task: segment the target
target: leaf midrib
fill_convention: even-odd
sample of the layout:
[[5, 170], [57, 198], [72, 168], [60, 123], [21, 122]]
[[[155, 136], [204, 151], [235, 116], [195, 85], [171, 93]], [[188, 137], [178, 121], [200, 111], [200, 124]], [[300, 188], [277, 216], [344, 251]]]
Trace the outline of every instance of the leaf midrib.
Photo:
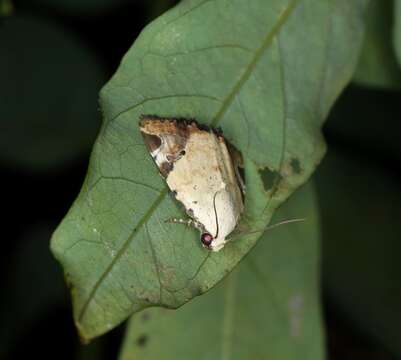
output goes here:
[[294, 0], [290, 3], [289, 3], [279, 17], [276, 23], [273, 27], [270, 32], [268, 32], [261, 45], [255, 52], [255, 54], [235, 85], [233, 87], [226, 99], [222, 102], [222, 106], [212, 121], [210, 126], [216, 127], [218, 123], [227, 110], [229, 106], [233, 101], [235, 96], [240, 90], [245, 83], [249, 78], [257, 64], [264, 52], [271, 43], [278, 32], [289, 16], [292, 12], [299, 0]]
[[[264, 52], [272, 42], [274, 38], [277, 34], [296, 6], [299, 0], [294, 0], [287, 5], [287, 6], [281, 14], [272, 29], [268, 32], [261, 45], [255, 52], [255, 53], [251, 60], [225, 99], [222, 103], [222, 106], [210, 124], [215, 127], [227, 110], [229, 106], [233, 101], [235, 96], [240, 90], [252, 73]], [[138, 223], [115, 256], [111, 261], [109, 265], [101, 275], [94, 285], [80, 311], [78, 315], [78, 322], [82, 322], [90, 303], [95, 296], [97, 291], [101, 285], [103, 281], [112, 270], [114, 266], [128, 247], [135, 236], [135, 235], [151, 216], [161, 202], [164, 198], [168, 191], [167, 187], [160, 192], [160, 194], [150, 207], [146, 213]]]
[[164, 188], [156, 199], [152, 204], [149, 209], [146, 213], [137, 224], [137, 226], [131, 231], [130, 235], [116, 254], [116, 255], [111, 261], [109, 265], [101, 275], [93, 287], [89, 295], [87, 300], [84, 304], [80, 312], [78, 317], [78, 321], [81, 322], [92, 299], [94, 298], [95, 294], [103, 281], [106, 277], [111, 271], [115, 264], [120, 258], [124, 253], [127, 248], [130, 244], [135, 235], [139, 230], [147, 221], [162, 201], [167, 193], [167, 188]]

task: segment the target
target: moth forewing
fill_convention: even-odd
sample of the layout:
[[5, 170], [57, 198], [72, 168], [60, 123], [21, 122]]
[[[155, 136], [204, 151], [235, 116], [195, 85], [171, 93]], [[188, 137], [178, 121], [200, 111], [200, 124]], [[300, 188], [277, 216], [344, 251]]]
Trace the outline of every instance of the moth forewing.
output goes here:
[[[244, 209], [242, 194], [233, 162], [225, 140], [222, 134], [210, 129], [201, 128], [195, 121], [174, 119], [168, 118], [164, 119], [153, 116], [141, 116], [140, 128], [147, 146], [161, 173], [165, 178], [168, 186], [185, 208], [188, 215], [193, 219], [192, 223], [201, 231], [201, 240], [204, 246], [213, 251], [218, 251], [223, 248], [227, 240], [227, 236], [234, 230]], [[158, 139], [152, 139], [155, 135]]]

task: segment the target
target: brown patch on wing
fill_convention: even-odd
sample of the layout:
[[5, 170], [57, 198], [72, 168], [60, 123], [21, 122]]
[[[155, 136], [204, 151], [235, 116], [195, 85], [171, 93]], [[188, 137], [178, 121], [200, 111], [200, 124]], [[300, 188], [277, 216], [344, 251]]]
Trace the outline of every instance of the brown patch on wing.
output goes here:
[[148, 150], [152, 153], [159, 148], [160, 148], [162, 142], [160, 137], [156, 135], [149, 134], [142, 132], [141, 131], [145, 143], [148, 148]]
[[153, 115], [142, 115], [139, 122], [141, 134], [149, 151], [153, 156], [153, 157], [158, 156], [157, 153], [165, 155], [164, 156], [167, 162], [159, 163], [159, 169], [163, 176], [167, 176], [172, 169], [175, 162], [183, 156], [185, 155], [185, 149], [188, 138], [193, 134], [197, 132], [208, 132], [209, 130], [202, 129], [195, 120], [168, 118], [163, 118]]
[[171, 118], [160, 118], [156, 116], [150, 115], [142, 115], [139, 123], [141, 132], [153, 135], [160, 136], [172, 135], [184, 138], [188, 136], [187, 133], [187, 126], [186, 122]]
[[153, 115], [141, 115], [139, 123], [141, 132], [144, 132], [148, 134], [160, 136], [161, 135], [173, 135], [188, 138], [189, 135], [195, 132], [208, 132], [212, 131], [207, 126], [203, 125], [199, 125], [196, 121], [192, 119], [178, 118], [166, 118], [160, 117]]
[[174, 167], [174, 163], [170, 162], [163, 162], [159, 168], [159, 170], [163, 177], [167, 177], [170, 171], [172, 171]]

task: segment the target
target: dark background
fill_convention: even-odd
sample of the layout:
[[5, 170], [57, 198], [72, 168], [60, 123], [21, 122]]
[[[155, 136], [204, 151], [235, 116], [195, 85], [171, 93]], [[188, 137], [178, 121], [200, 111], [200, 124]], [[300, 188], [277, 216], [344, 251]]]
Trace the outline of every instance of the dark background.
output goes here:
[[[75, 359], [116, 359], [124, 329], [120, 327], [85, 347], [80, 344], [73, 323], [69, 295], [65, 286], [61, 270], [48, 249], [51, 234], [68, 210], [79, 191], [85, 176], [91, 148], [101, 121], [97, 103], [98, 91], [117, 69], [120, 60], [143, 28], [150, 21], [177, 1], [137, 1], [119, 0], [85, 1], [51, 0], [13, 1], [14, 12], [0, 21], [0, 174], [2, 181], [3, 224], [0, 257], [1, 304], [0, 323], [0, 359], [40, 358]], [[329, 359], [394, 359], [401, 356], [400, 334], [401, 306], [399, 251], [401, 206], [399, 185], [401, 162], [401, 95], [397, 89], [372, 88], [353, 84], [346, 89], [336, 104], [324, 130], [328, 144], [328, 154], [315, 176], [321, 211], [323, 239], [322, 283]]]

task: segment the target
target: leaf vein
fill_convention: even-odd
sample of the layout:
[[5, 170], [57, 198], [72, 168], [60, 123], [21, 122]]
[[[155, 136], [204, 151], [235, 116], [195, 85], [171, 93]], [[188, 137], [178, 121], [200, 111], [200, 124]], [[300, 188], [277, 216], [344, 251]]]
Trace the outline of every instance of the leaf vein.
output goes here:
[[212, 126], [216, 126], [223, 116], [233, 101], [237, 93], [239, 93], [241, 89], [246, 82], [249, 78], [265, 51], [269, 46], [275, 37], [290, 15], [297, 4], [299, 0], [294, 0], [288, 4], [288, 5], [281, 14], [278, 19], [276, 23], [271, 30], [267, 34], [264, 39], [260, 47], [255, 51], [254, 55], [249, 63], [231, 90], [228, 95], [223, 101], [223, 105], [217, 113], [211, 123]]
[[105, 279], [111, 272], [114, 266], [124, 253], [128, 247], [131, 243], [139, 229], [146, 224], [146, 223], [155, 210], [159, 205], [164, 198], [167, 192], [167, 187], [161, 191], [159, 195], [156, 199], [152, 204], [149, 209], [146, 213], [141, 219], [136, 226], [132, 231], [130, 235], [119, 250], [116, 255], [111, 261], [108, 267], [104, 271], [95, 283], [90, 292], [87, 299], [84, 303], [78, 315], [78, 321], [82, 322], [83, 319], [91, 302], [95, 297], [98, 289]]
[[158, 189], [150, 185], [134, 180], [127, 178], [115, 176], [101, 176], [99, 180], [109, 180], [122, 181], [130, 183], [136, 185], [145, 187], [155, 192], [160, 193], [162, 189]]
[[163, 287], [161, 279], [159, 266], [157, 258], [156, 253], [147, 225], [145, 223], [145, 228], [148, 239], [149, 244], [151, 251], [154, 264], [157, 277], [159, 285], [159, 302], [161, 305], [162, 301], [162, 291]]
[[245, 52], [251, 53], [252, 49], [245, 47], [241, 45], [233, 44], [222, 44], [220, 45], [212, 45], [207, 47], [199, 48], [183, 52], [179, 52], [164, 54], [151, 51], [148, 51], [145, 56], [147, 55], [152, 56], [166, 58], [168, 57], [179, 56], [191, 55], [197, 53], [210, 50], [223, 49], [236, 49], [241, 50]]

